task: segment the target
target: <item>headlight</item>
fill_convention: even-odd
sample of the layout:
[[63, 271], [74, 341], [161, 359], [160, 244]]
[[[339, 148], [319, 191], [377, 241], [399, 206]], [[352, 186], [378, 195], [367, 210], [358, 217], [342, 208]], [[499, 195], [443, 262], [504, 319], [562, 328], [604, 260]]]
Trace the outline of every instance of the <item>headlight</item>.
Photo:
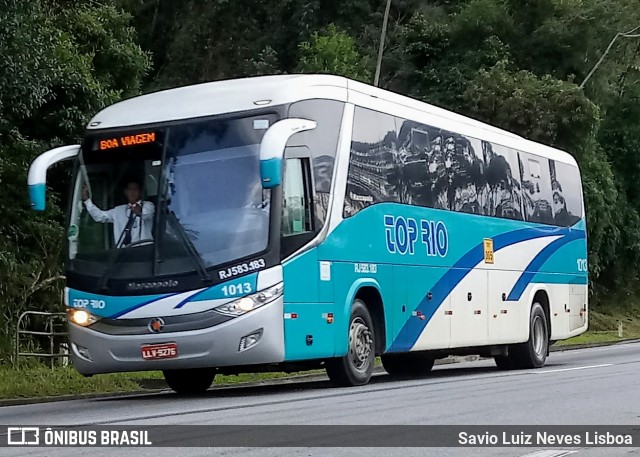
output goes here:
[[69, 321], [81, 326], [89, 326], [98, 321], [101, 318], [90, 313], [84, 309], [78, 308], [67, 308], [67, 313]]
[[251, 295], [240, 298], [226, 304], [216, 307], [215, 310], [223, 314], [235, 316], [239, 316], [262, 306], [281, 296], [283, 292], [283, 283], [280, 283], [274, 286], [255, 293]]

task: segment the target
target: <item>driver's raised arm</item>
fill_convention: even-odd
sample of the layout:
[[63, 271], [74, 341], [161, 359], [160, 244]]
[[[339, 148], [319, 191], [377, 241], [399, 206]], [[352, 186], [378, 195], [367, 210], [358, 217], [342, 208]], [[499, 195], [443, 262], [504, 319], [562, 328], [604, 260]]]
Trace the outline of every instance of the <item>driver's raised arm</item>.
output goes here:
[[142, 218], [144, 221], [148, 221], [152, 220], [155, 212], [155, 205], [151, 202], [145, 201], [143, 205], [142, 206]]
[[114, 223], [114, 209], [104, 211], [97, 207], [89, 198], [84, 201], [84, 204], [88, 212], [94, 221], [100, 223]]

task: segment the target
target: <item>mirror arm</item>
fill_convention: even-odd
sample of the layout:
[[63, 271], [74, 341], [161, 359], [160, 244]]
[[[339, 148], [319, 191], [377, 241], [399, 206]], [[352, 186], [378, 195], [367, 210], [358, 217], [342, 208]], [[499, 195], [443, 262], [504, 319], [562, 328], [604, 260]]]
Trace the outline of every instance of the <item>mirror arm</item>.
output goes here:
[[41, 211], [45, 209], [46, 205], [46, 179], [47, 171], [51, 166], [60, 161], [72, 158], [77, 156], [80, 150], [80, 145], [71, 145], [56, 148], [43, 153], [34, 160], [29, 169], [28, 176], [28, 184], [31, 206], [33, 210]]
[[276, 187], [281, 184], [282, 168], [282, 162], [286, 145], [290, 137], [295, 134], [301, 132], [315, 129], [318, 124], [314, 121], [297, 118], [292, 118], [279, 121], [273, 124], [265, 134], [260, 145], [260, 169], [263, 188], [271, 188]]

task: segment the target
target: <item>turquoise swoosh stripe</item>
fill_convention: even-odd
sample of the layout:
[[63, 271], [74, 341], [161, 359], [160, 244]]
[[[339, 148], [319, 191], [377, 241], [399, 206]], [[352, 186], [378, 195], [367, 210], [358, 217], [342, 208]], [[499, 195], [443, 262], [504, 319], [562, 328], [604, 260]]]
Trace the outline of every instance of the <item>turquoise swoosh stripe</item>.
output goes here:
[[518, 301], [521, 297], [527, 287], [544, 264], [557, 250], [571, 242], [585, 237], [584, 231], [570, 230], [568, 234], [552, 242], [539, 252], [529, 264], [516, 282], [508, 296], [506, 301]]

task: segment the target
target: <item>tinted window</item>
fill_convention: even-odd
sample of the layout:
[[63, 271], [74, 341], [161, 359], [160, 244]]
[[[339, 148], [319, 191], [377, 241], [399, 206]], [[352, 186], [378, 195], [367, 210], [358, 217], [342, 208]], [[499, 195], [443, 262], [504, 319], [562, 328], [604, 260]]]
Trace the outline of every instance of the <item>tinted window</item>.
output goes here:
[[395, 120], [392, 116], [361, 108], [356, 108], [353, 129], [353, 133], [344, 212], [347, 217], [370, 205], [381, 202], [400, 202], [398, 167], [398, 156], [396, 144]]
[[315, 99], [303, 101], [292, 104], [289, 111], [289, 117], [297, 117], [317, 121], [316, 129], [296, 134], [288, 141], [288, 146], [307, 146], [311, 153], [315, 192], [314, 198], [315, 212], [319, 228], [324, 223], [328, 209], [328, 205], [335, 159], [341, 126], [344, 107], [344, 103], [332, 100]]
[[556, 225], [563, 226], [571, 226], [580, 220], [582, 213], [581, 182], [578, 168], [561, 162], [554, 161], [550, 161], [550, 170], [552, 191], [554, 220]]
[[486, 214], [486, 209], [488, 192], [483, 174], [484, 167], [481, 142], [477, 140], [419, 123], [401, 120], [398, 137], [399, 153], [401, 160], [400, 174], [402, 178], [402, 202], [421, 206], [479, 214]]
[[475, 214], [488, 214], [488, 190], [484, 174], [484, 161], [482, 155], [482, 143], [478, 140], [460, 135], [453, 135], [445, 140], [447, 156], [445, 163], [447, 170], [449, 186], [448, 192], [449, 202], [449, 209], [460, 212]]
[[437, 185], [440, 168], [438, 158], [441, 152], [441, 134], [439, 129], [415, 122], [398, 119], [399, 131], [398, 138], [399, 154], [401, 164], [397, 173], [400, 184], [400, 201], [408, 204], [431, 207], [435, 205], [437, 196], [433, 186]]
[[[393, 117], [382, 113], [356, 107], [345, 206], [345, 217], [355, 214], [362, 208], [380, 202], [394, 202], [467, 213], [548, 224], [571, 225], [582, 215], [580, 178], [577, 168], [525, 153], [519, 153], [513, 149], [416, 122]], [[577, 191], [567, 193], [568, 187]]]
[[309, 159], [291, 158], [286, 160], [286, 165], [283, 186], [283, 209], [282, 232], [282, 236], [289, 236], [312, 231], [311, 215], [310, 206], [308, 200], [308, 180], [305, 176], [305, 173], [308, 168], [305, 163]]
[[549, 160], [544, 158], [525, 153], [520, 153], [520, 159], [522, 171], [523, 204], [526, 221], [549, 224], [554, 224], [551, 204], [552, 200], [551, 184]]
[[522, 195], [522, 189], [520, 181], [520, 169], [518, 161], [518, 155], [515, 150], [483, 141], [483, 153], [485, 165], [485, 174], [488, 190], [488, 210], [486, 214], [492, 216], [519, 220], [523, 220]]

